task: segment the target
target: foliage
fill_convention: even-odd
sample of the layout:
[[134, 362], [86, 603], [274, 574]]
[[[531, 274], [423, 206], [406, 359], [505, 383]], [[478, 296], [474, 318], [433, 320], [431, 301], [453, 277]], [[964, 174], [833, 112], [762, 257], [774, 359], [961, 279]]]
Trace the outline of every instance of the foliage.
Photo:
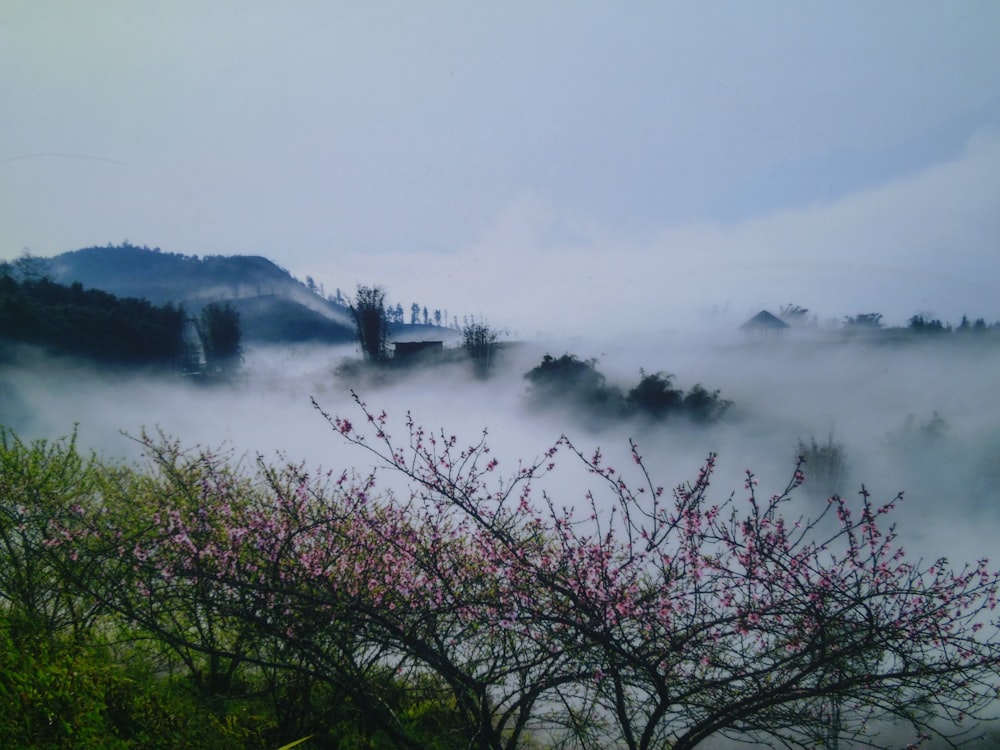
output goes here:
[[[910, 316], [905, 327], [885, 327], [880, 313], [864, 313], [844, 318], [842, 329], [849, 334], [862, 333], [878, 333], [878, 340], [899, 341], [922, 339], [929, 335], [937, 341], [945, 341], [961, 336], [967, 341], [974, 339], [995, 341], [994, 337], [1000, 329], [1000, 322], [989, 324], [981, 317], [971, 323], [967, 315], [963, 315], [961, 321], [955, 327], [936, 318], [930, 318], [921, 313]], [[957, 334], [953, 338], [946, 334]]]
[[939, 319], [927, 319], [922, 315], [918, 314], [911, 317], [908, 321], [908, 328], [914, 332], [924, 334], [938, 334], [951, 331], [951, 327], [944, 325]]
[[499, 341], [500, 332], [490, 326], [486, 323], [473, 321], [462, 328], [463, 347], [472, 363], [474, 372], [477, 377], [484, 379], [488, 377], [494, 364], [500, 346]]
[[625, 410], [624, 398], [619, 388], [607, 384], [605, 376], [596, 369], [596, 360], [579, 360], [575, 355], [565, 354], [558, 358], [546, 354], [540, 364], [524, 375], [530, 384], [529, 398], [537, 406], [563, 405], [574, 406], [583, 405], [596, 417], [621, 417]]
[[83, 288], [78, 282], [66, 287], [44, 278], [16, 281], [12, 275], [0, 275], [0, 338], [46, 347], [56, 353], [89, 357], [97, 361], [115, 364], [178, 366], [183, 356], [183, 330], [185, 315], [182, 309], [171, 305], [157, 307], [144, 300], [117, 297], [102, 291]]
[[847, 465], [843, 443], [835, 441], [831, 431], [825, 443], [819, 443], [814, 436], [810, 436], [809, 443], [799, 440], [797, 445], [796, 454], [805, 466], [810, 478], [805, 487], [811, 494], [829, 497], [843, 492], [847, 474]]
[[562, 405], [573, 407], [585, 407], [591, 416], [602, 419], [611, 418], [618, 419], [637, 416], [659, 421], [674, 416], [681, 416], [696, 422], [705, 423], [718, 420], [732, 403], [720, 397], [720, 391], [708, 391], [698, 383], [688, 392], [673, 387], [673, 375], [666, 373], [650, 373], [640, 370], [640, 381], [625, 396], [617, 386], [608, 385], [604, 376], [596, 368], [596, 359], [581, 361], [573, 355], [566, 354], [557, 359], [546, 354], [540, 364], [524, 376], [531, 383], [529, 397], [536, 406]]
[[241, 711], [226, 712], [196, 700], [189, 692], [163, 678], [152, 679], [130, 674], [109, 653], [92, 645], [59, 638], [12, 639], [8, 620], [0, 616], [0, 747], [45, 750], [102, 748], [148, 750], [173, 750], [186, 747], [209, 747], [224, 750], [244, 750], [274, 747], [262, 742], [267, 722]]
[[[511, 747], [498, 732], [504, 718], [518, 717], [515, 724], [570, 728], [580, 745], [589, 739], [629, 747], [691, 747], [720, 734], [746, 743], [770, 740], [800, 748], [830, 739], [830, 705], [838, 706], [837, 734], [864, 741], [880, 716], [903, 719], [920, 731], [931, 731], [934, 717], [957, 721], [994, 697], [993, 674], [998, 658], [997, 631], [986, 619], [996, 604], [998, 579], [982, 562], [952, 571], [942, 559], [929, 564], [908, 562], [891, 529], [880, 528], [900, 498], [879, 507], [862, 488], [860, 508], [833, 497], [819, 519], [786, 520], [781, 514], [804, 477], [799, 469], [784, 490], [763, 501], [757, 496], [755, 476], [747, 473], [745, 498], [713, 504], [707, 496], [715, 458], [710, 457], [695, 483], [676, 488], [671, 498], [652, 482], [633, 443], [638, 485], [604, 463], [599, 451], [588, 457], [564, 439], [538, 462], [521, 466], [509, 480], [488, 481], [497, 464], [482, 441], [463, 450], [454, 437], [431, 435], [410, 423], [409, 449], [401, 449], [387, 436], [385, 416], [369, 413], [374, 442], [343, 418], [331, 422], [348, 441], [367, 448], [412, 482], [410, 499], [402, 506], [423, 519], [424, 534], [392, 546], [395, 565], [381, 580], [394, 583], [381, 597], [402, 595], [400, 623], [409, 620], [411, 636], [397, 647], [446, 674], [460, 696], [463, 685], [482, 684], [484, 656], [501, 659], [506, 669], [493, 675], [493, 694], [479, 697], [478, 710], [495, 712], [481, 733], [493, 732], [489, 747]], [[607, 497], [589, 496], [589, 522], [543, 495], [540, 506], [532, 501], [531, 484], [553, 469], [553, 454], [564, 447], [604, 486]], [[417, 625], [457, 608], [464, 652], [443, 649], [440, 630], [421, 635]], [[462, 573], [461, 539], [475, 538], [475, 589]], [[539, 710], [545, 704], [560, 706], [559, 720]], [[822, 533], [828, 513], [836, 522], [833, 533]]]
[[684, 402], [684, 391], [672, 387], [672, 375], [664, 373], [647, 374], [640, 368], [640, 382], [627, 394], [628, 404], [634, 409], [657, 419], [664, 418], [672, 412], [676, 412], [680, 410]]
[[685, 396], [682, 406], [682, 413], [692, 420], [699, 423], [717, 422], [732, 405], [732, 401], [720, 398], [720, 390], [709, 391], [700, 384], [695, 384]]
[[844, 327], [848, 329], [877, 330], [883, 328], [882, 317], [882, 313], [863, 313], [846, 317], [844, 323]]
[[355, 297], [350, 303], [349, 308], [353, 318], [360, 347], [365, 358], [372, 363], [382, 363], [389, 359], [388, 341], [389, 337], [389, 323], [385, 305], [385, 294], [381, 287], [370, 287], [359, 285]]
[[627, 405], [631, 412], [658, 420], [664, 419], [672, 415], [680, 415], [698, 423], [707, 423], [717, 421], [731, 405], [730, 401], [721, 398], [719, 390], [709, 391], [700, 384], [696, 384], [687, 392], [672, 387], [672, 375], [662, 373], [648, 374], [640, 369], [640, 380], [637, 386], [630, 390], [627, 397]]
[[[628, 472], [609, 467], [599, 451], [584, 452], [564, 438], [533, 462], [517, 464], [505, 477], [484, 436], [467, 444], [444, 432], [428, 432], [408, 418], [402, 443], [391, 438], [389, 418], [360, 404], [362, 430], [344, 417], [325, 415], [338, 435], [378, 465], [368, 474], [313, 472], [298, 464], [243, 463], [226, 452], [184, 448], [162, 435], [139, 437], [147, 459], [137, 466], [57, 473], [36, 467], [67, 464], [73, 443], [8, 445], [36, 478], [66, 476], [65, 489], [32, 523], [46, 534], [41, 545], [48, 587], [93, 603], [98, 618], [46, 628], [7, 628], [23, 610], [2, 612], [0, 635], [21, 638], [19, 648], [1, 647], [0, 688], [15, 696], [36, 694], [23, 716], [44, 716], [61, 733], [37, 743], [73, 747], [68, 727], [95, 746], [279, 747], [311, 735], [306, 747], [417, 748], [620, 747], [693, 747], [713, 737], [807, 747], [841, 738], [869, 742], [883, 718], [902, 720], [924, 733], [975, 715], [994, 696], [999, 638], [990, 613], [996, 605], [998, 578], [981, 562], [954, 570], [944, 561], [908, 561], [888, 523], [897, 500], [877, 506], [863, 488], [857, 506], [832, 497], [815, 520], [784, 517], [792, 496], [805, 479], [800, 465], [785, 488], [765, 500], [748, 472], [744, 491], [714, 502], [709, 495], [716, 457], [710, 456], [694, 481], [667, 492], [653, 480], [635, 443]], [[574, 466], [594, 483], [583, 499], [556, 498], [543, 489]]]
[[789, 303], [779, 308], [779, 318], [790, 325], [801, 325], [806, 322], [809, 309], [793, 303]]
[[23, 252], [17, 259], [11, 262], [0, 262], [0, 276], [9, 276], [18, 281], [38, 281], [49, 278], [51, 269], [47, 260], [33, 256], [28, 252]]
[[233, 370], [242, 359], [242, 331], [239, 313], [228, 303], [210, 303], [201, 310], [198, 328], [208, 370], [214, 372], [228, 372]]
[[58, 529], [81, 503], [95, 503], [100, 496], [99, 474], [93, 458], [86, 459], [77, 452], [75, 436], [51, 443], [43, 440], [27, 443], [0, 425], [0, 613], [6, 613], [11, 638], [18, 639], [15, 623], [50, 638], [61, 632], [80, 633], [86, 630], [97, 614], [92, 599], [62, 585], [61, 572], [72, 568], [81, 579], [89, 575], [87, 560], [81, 559], [78, 549], [59, 546]]
[[[127, 623], [114, 621], [106, 601], [95, 593], [131, 585], [135, 577], [120, 578], [120, 569], [108, 567], [84, 540], [67, 537], [83, 517], [92, 518], [120, 540], [127, 519], [112, 501], [113, 489], [135, 473], [78, 453], [75, 435], [61, 440], [26, 442], [0, 427], [0, 694], [0, 747], [117, 747], [170, 748], [187, 746], [250, 747], [242, 730], [239, 743], [231, 741], [242, 720], [221, 725], [218, 709], [192, 701], [189, 692], [177, 690], [159, 676], [137, 680], [123, 665], [148, 663], [147, 674], [162, 674], [168, 664], [154, 657], [158, 649], [144, 650]], [[132, 508], [134, 522], [143, 523], [130, 498], [118, 506]], [[258, 731], [251, 720], [244, 728], [252, 735]]]
[[125, 742], [117, 741], [107, 716], [107, 706], [99, 689], [104, 678], [100, 664], [91, 662], [71, 646], [58, 644], [42, 637], [14, 637], [14, 632], [23, 631], [23, 624], [16, 624], [9, 616], [0, 617], [0, 744], [4, 747], [56, 748], [127, 747]]

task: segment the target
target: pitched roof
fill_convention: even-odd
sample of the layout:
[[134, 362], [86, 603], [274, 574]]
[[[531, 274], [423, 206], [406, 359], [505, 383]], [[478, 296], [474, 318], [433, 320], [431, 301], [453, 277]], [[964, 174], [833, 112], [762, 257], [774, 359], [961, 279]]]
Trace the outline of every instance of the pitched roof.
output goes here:
[[789, 327], [789, 325], [766, 310], [762, 310], [746, 322], [741, 326], [741, 330], [781, 330]]

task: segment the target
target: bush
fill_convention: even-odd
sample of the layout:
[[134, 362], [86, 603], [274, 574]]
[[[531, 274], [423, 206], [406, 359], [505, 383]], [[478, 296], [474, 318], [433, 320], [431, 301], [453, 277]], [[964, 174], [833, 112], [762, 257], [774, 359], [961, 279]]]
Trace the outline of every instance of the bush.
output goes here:
[[798, 441], [796, 455], [803, 461], [805, 478], [804, 485], [807, 492], [816, 496], [831, 497], [842, 493], [847, 475], [847, 466], [843, 444], [834, 440], [832, 432], [824, 443], [819, 443], [813, 435], [808, 442]]
[[524, 376], [531, 383], [529, 396], [534, 405], [544, 406], [565, 405], [586, 407], [595, 417], [620, 417], [625, 413], [625, 400], [619, 388], [607, 384], [605, 376], [596, 369], [596, 359], [580, 360], [574, 355], [566, 354], [556, 359], [546, 353], [541, 363]]
[[624, 395], [618, 387], [607, 384], [604, 376], [596, 368], [596, 360], [579, 360], [573, 355], [566, 354], [556, 359], [546, 353], [541, 364], [524, 375], [531, 382], [530, 399], [535, 405], [548, 406], [557, 404], [576, 408], [584, 407], [589, 416], [601, 419], [619, 419], [637, 416], [655, 421], [662, 421], [674, 416], [682, 416], [700, 424], [718, 420], [730, 406], [731, 402], [721, 398], [719, 390], [709, 391], [698, 383], [687, 393], [673, 386], [673, 375], [666, 373], [647, 373], [640, 368], [640, 382]]
[[628, 393], [627, 400], [630, 410], [657, 419], [663, 418], [671, 413], [679, 411], [684, 403], [684, 391], [672, 387], [672, 375], [663, 373], [647, 374], [640, 369], [640, 382]]
[[463, 347], [472, 363], [474, 372], [477, 377], [484, 379], [490, 375], [499, 347], [499, 332], [482, 322], [473, 322], [468, 324], [462, 329], [463, 339]]

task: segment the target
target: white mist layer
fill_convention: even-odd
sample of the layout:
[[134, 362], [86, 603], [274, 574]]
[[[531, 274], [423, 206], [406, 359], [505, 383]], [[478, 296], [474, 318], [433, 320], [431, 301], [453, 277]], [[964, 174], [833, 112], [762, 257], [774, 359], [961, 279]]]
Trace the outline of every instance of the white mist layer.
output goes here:
[[[629, 471], [628, 438], [635, 438], [655, 483], [670, 487], [694, 478], [709, 452], [719, 454], [713, 497], [720, 502], [732, 492], [742, 498], [744, 471], [753, 470], [766, 494], [781, 490], [793, 472], [799, 442], [841, 445], [846, 468], [839, 492], [851, 496], [864, 484], [879, 503], [906, 492], [898, 518], [908, 546], [927, 556], [946, 555], [962, 560], [989, 555], [1000, 521], [1000, 408], [995, 396], [996, 373], [1000, 371], [1000, 350], [944, 340], [893, 346], [846, 342], [833, 338], [749, 341], [732, 334], [694, 339], [673, 336], [549, 346], [523, 345], [510, 348], [490, 381], [475, 381], [464, 367], [452, 365], [415, 370], [380, 385], [353, 383], [371, 410], [388, 412], [392, 436], [406, 441], [406, 413], [425, 428], [458, 435], [460, 444], [473, 444], [485, 429], [502, 471], [515, 472], [518, 460], [534, 461], [564, 433], [587, 455], [600, 446], [610, 464]], [[368, 470], [373, 458], [339, 438], [309, 402], [314, 397], [325, 411], [364, 424], [348, 383], [334, 373], [339, 364], [355, 354], [351, 347], [250, 349], [242, 377], [233, 384], [197, 385], [170, 378], [111, 375], [52, 364], [2, 370], [4, 422], [25, 438], [56, 438], [78, 427], [80, 444], [107, 457], [138, 458], [138, 446], [126, 436], [157, 428], [191, 446], [229, 446], [236, 455], [275, 457], [279, 453], [313, 467]], [[528, 384], [523, 375], [547, 353], [597, 359], [597, 368], [625, 391], [639, 380], [639, 370], [673, 373], [675, 386], [686, 390], [698, 382], [734, 403], [719, 424], [695, 427], [677, 419], [656, 426], [635, 421], [599, 424], [574, 419], [573, 410], [533, 408], [525, 398]], [[557, 472], [540, 485], [561, 504], [579, 504], [594, 480], [563, 451]], [[815, 515], [825, 505], [821, 487], [807, 481], [789, 512]]]

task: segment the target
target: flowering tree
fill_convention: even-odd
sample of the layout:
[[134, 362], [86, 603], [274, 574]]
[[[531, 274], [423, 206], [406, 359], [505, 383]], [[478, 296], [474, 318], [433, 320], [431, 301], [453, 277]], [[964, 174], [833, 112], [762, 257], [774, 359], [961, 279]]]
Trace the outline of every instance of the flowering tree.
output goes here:
[[[750, 473], [743, 491], [714, 504], [708, 495], [716, 458], [710, 456], [695, 481], [666, 492], [653, 481], [635, 444], [628, 476], [562, 438], [540, 457], [504, 475], [484, 436], [465, 446], [449, 434], [426, 431], [409, 418], [402, 444], [389, 436], [389, 419], [359, 402], [364, 425], [323, 413], [341, 438], [369, 453], [378, 466], [371, 474], [312, 474], [296, 464], [274, 469], [260, 462], [251, 476], [204, 450], [186, 457], [174, 443], [146, 443], [158, 473], [67, 523], [53, 537], [86, 549], [86, 560], [101, 561], [106, 586], [85, 580], [98, 601], [155, 634], [182, 656], [194, 676], [212, 689], [224, 689], [245, 665], [324, 681], [397, 748], [455, 746], [510, 750], [538, 741], [561, 747], [690, 748], [717, 737], [802, 747], [849, 738], [857, 743], [874, 742], [884, 720], [904, 720], [919, 734], [948, 731], [976, 718], [996, 695], [994, 675], [1000, 656], [996, 623], [991, 621], [999, 583], [984, 561], [953, 571], [943, 559], [930, 564], [908, 562], [887, 520], [898, 500], [877, 506], [863, 489], [856, 508], [835, 496], [816, 520], [784, 518], [791, 495], [804, 479], [798, 468], [784, 490], [763, 500]], [[540, 487], [554, 477], [560, 452], [595, 482], [591, 493], [564, 506]], [[438, 707], [430, 726], [400, 709], [399, 694]]]
[[[144, 470], [125, 471], [105, 487], [101, 503], [78, 507], [58, 528], [52, 552], [81, 551], [101, 572], [83, 579], [67, 568], [63, 573], [95, 600], [174, 655], [201, 694], [208, 697], [238, 694], [253, 684], [271, 695], [282, 736], [295, 739], [295, 727], [311, 722], [325, 728], [345, 720], [388, 735], [394, 747], [433, 748], [400, 712], [393, 682], [404, 682], [429, 701], [439, 689], [386, 644], [385, 627], [398, 624], [391, 613], [399, 596], [389, 592], [393, 559], [381, 541], [400, 515], [389, 506], [377, 511], [380, 535], [374, 536], [364, 517], [373, 477], [311, 475], [300, 465], [269, 466], [260, 459], [252, 472], [228, 456], [208, 449], [183, 450], [176, 440], [144, 434], [139, 440], [150, 462]], [[335, 709], [320, 706], [318, 718], [309, 706], [308, 693], [318, 684]]]
[[[714, 735], [804, 747], [842, 735], [863, 743], [879, 729], [878, 719], [903, 719], [919, 734], [943, 731], [977, 714], [996, 696], [995, 673], [999, 655], [996, 623], [988, 619], [997, 602], [998, 578], [984, 561], [953, 571], [944, 559], [927, 564], [909, 562], [886, 520], [901, 497], [877, 506], [862, 487], [858, 509], [834, 496], [821, 518], [789, 520], [781, 514], [804, 477], [799, 467], [784, 490], [761, 501], [753, 474], [747, 474], [745, 494], [713, 505], [707, 496], [715, 459], [710, 456], [695, 482], [666, 493], [652, 482], [636, 445], [631, 446], [639, 483], [634, 484], [595, 454], [586, 457], [565, 438], [538, 462], [519, 467], [511, 481], [487, 481], [498, 465], [483, 441], [463, 450], [454, 438], [429, 435], [410, 421], [408, 448], [398, 448], [386, 432], [386, 418], [362, 406], [372, 432], [358, 431], [347, 419], [327, 417], [345, 440], [365, 448], [411, 481], [411, 502], [433, 518], [432, 527], [462, 528], [492, 589], [472, 598], [453, 588], [480, 626], [492, 630], [488, 643], [501, 643], [505, 631], [537, 650], [527, 661], [545, 666], [531, 681], [518, 674], [522, 688], [559, 705], [581, 745], [602, 729], [627, 748], [693, 747]], [[532, 499], [531, 481], [553, 468], [552, 455], [565, 447], [603, 486], [610, 504], [588, 494], [589, 518], [581, 520], [543, 494], [540, 503]], [[420, 591], [452, 585], [453, 568], [437, 568], [419, 582]], [[408, 554], [399, 567], [417, 562]]]
[[58, 527], [73, 507], [99, 496], [97, 473], [93, 457], [81, 456], [77, 449], [75, 435], [52, 443], [42, 440], [26, 443], [0, 425], [0, 620], [11, 626], [14, 636], [24, 635], [20, 629], [36, 630], [50, 638], [60, 633], [80, 634], [99, 616], [99, 610], [91, 599], [61, 585], [57, 570], [71, 568], [77, 577], [86, 576], [87, 562], [76, 551], [60, 547]]

